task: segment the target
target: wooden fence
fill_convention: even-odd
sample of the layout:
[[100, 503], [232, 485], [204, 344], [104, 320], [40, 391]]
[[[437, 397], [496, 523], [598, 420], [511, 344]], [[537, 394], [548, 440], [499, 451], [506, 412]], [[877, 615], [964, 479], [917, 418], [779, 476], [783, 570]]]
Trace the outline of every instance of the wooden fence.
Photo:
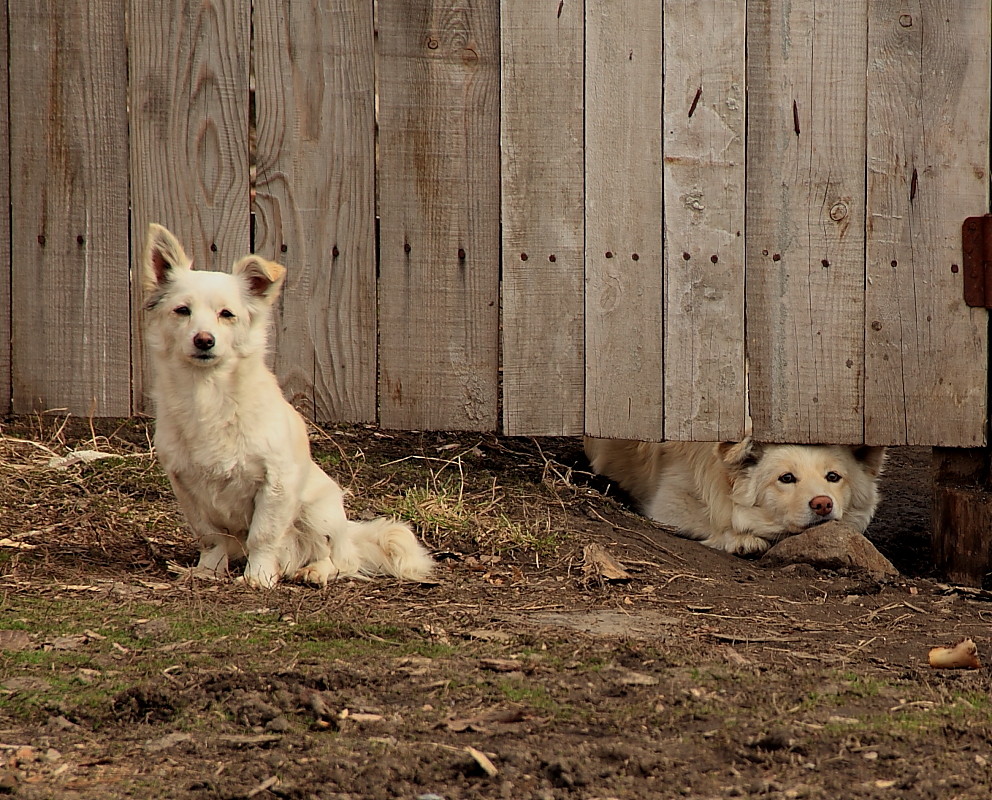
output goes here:
[[987, 311], [964, 306], [959, 268], [961, 220], [988, 210], [990, 0], [764, 0], [308, 0], [17, 0], [0, 9], [0, 100], [1, 196], [12, 212], [0, 222], [0, 331], [11, 343], [0, 351], [0, 411], [60, 410], [116, 417], [143, 409], [145, 385], [133, 268], [149, 220], [177, 231], [201, 268], [223, 268], [252, 248], [290, 269], [276, 332], [276, 366], [287, 395], [320, 420], [375, 421], [394, 428], [491, 430], [530, 435], [580, 434], [707, 440], [738, 437], [749, 406], [756, 436], [769, 440], [977, 446], [986, 442]]

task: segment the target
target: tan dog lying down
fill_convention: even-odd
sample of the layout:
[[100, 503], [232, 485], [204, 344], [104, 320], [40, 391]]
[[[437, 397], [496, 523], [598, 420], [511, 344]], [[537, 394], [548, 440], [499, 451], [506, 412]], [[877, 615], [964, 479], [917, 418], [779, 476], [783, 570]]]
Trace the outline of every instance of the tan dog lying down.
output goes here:
[[659, 522], [679, 529], [680, 533], [713, 548], [741, 554], [764, 552], [773, 542], [828, 520], [843, 520], [862, 532], [867, 528], [878, 503], [877, 483], [885, 458], [884, 447], [756, 444], [750, 438], [738, 443], [654, 443], [586, 438], [585, 449], [593, 470], [613, 480], [635, 500], [643, 514]]

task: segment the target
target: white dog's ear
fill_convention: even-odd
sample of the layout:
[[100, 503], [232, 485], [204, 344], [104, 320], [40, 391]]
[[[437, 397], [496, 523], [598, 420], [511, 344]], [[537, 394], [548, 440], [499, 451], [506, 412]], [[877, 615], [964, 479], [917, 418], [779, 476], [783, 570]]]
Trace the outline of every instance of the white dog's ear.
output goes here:
[[149, 294], [172, 279], [173, 269], [188, 270], [191, 266], [191, 261], [174, 235], [163, 226], [151, 222], [148, 229], [146, 245], [142, 265], [143, 290]]
[[729, 468], [737, 470], [745, 469], [757, 463], [761, 455], [762, 447], [759, 443], [755, 443], [749, 435], [738, 443], [720, 443], [719, 448], [720, 456]]
[[271, 304], [277, 297], [282, 285], [286, 271], [285, 267], [275, 262], [269, 261], [256, 255], [249, 255], [236, 262], [233, 268], [233, 274], [243, 279], [251, 296]]
[[887, 455], [885, 446], [862, 446], [852, 448], [852, 452], [856, 460], [864, 465], [869, 474], [875, 477], [879, 476], [882, 472]]

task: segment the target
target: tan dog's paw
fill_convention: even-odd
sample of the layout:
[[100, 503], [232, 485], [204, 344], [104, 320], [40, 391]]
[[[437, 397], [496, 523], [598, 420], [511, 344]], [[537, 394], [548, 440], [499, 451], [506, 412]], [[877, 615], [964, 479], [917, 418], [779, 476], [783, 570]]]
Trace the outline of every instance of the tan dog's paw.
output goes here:
[[735, 538], [734, 548], [732, 552], [741, 555], [761, 554], [768, 550], [771, 543], [766, 539], [749, 534], [738, 534]]

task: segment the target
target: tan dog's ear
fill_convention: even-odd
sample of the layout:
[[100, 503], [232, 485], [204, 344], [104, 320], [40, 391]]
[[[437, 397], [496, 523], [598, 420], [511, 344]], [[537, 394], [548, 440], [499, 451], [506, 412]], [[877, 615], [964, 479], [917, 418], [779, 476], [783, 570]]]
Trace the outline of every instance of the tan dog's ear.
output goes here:
[[887, 455], [885, 446], [861, 446], [852, 448], [852, 452], [856, 460], [864, 465], [869, 474], [875, 477], [879, 476], [882, 472]]
[[721, 443], [718, 447], [720, 456], [728, 467], [734, 470], [741, 470], [756, 464], [761, 455], [762, 446], [754, 442], [749, 436], [738, 443]]
[[146, 245], [142, 263], [142, 276], [143, 288], [146, 293], [151, 293], [171, 279], [173, 270], [187, 270], [191, 268], [191, 261], [175, 236], [163, 226], [151, 222], [148, 229]]
[[233, 265], [233, 274], [240, 277], [245, 281], [249, 294], [268, 303], [272, 303], [278, 295], [284, 279], [286, 271], [285, 267], [275, 262], [269, 261], [256, 255], [251, 255], [243, 257]]

